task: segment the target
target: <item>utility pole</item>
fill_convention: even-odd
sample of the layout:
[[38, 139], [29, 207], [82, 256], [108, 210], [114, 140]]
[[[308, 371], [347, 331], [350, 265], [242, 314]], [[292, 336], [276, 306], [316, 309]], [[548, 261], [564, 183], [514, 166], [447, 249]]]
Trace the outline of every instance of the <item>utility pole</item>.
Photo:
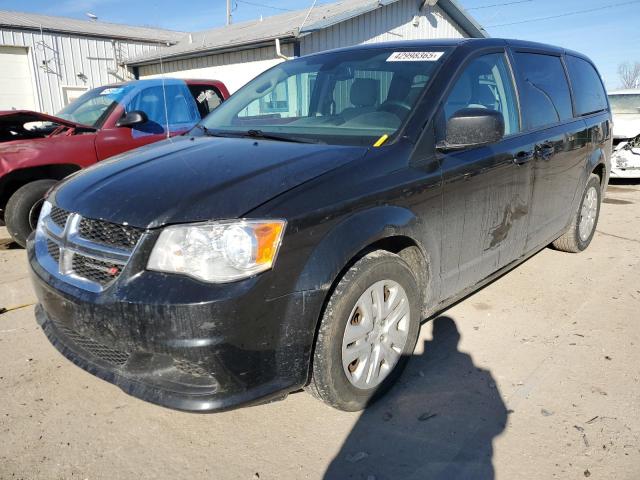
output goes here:
[[227, 0], [226, 3], [226, 25], [230, 25], [232, 22], [231, 4], [231, 0]]

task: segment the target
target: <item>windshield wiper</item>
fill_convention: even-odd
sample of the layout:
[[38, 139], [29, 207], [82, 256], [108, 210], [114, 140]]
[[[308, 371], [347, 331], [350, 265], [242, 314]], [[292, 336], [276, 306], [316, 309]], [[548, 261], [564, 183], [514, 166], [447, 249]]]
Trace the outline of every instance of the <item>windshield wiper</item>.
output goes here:
[[201, 125], [196, 125], [196, 127], [202, 130], [205, 135], [216, 137], [233, 137], [252, 138], [263, 139], [295, 143], [325, 143], [315, 139], [294, 137], [282, 135], [267, 133], [261, 130], [253, 129], [246, 131], [213, 130]]
[[220, 136], [222, 135], [218, 135], [213, 131], [209, 129], [205, 126], [200, 124], [198, 124], [194, 127], [199, 129], [207, 136]]
[[295, 137], [293, 137], [265, 132], [261, 130], [253, 129], [244, 132], [238, 132], [242, 136], [253, 138], [259, 138], [278, 141], [297, 143], [322, 143], [321, 141], [314, 139]]

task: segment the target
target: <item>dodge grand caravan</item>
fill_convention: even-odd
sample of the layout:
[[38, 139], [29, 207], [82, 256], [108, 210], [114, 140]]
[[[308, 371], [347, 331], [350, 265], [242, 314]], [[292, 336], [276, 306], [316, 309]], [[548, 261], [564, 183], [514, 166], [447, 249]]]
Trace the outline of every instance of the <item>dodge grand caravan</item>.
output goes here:
[[586, 249], [595, 233], [603, 191], [609, 177], [612, 142], [610, 111], [603, 84], [593, 64], [581, 54], [543, 45], [495, 39], [466, 40], [409, 42], [362, 46], [302, 57], [274, 67], [247, 84], [186, 135], [167, 140], [79, 172], [56, 187], [48, 197], [27, 249], [38, 299], [36, 317], [52, 344], [72, 362], [139, 398], [179, 410], [209, 412], [278, 399], [304, 387], [334, 408], [360, 410], [393, 384], [413, 351], [420, 323], [550, 245], [570, 253]]

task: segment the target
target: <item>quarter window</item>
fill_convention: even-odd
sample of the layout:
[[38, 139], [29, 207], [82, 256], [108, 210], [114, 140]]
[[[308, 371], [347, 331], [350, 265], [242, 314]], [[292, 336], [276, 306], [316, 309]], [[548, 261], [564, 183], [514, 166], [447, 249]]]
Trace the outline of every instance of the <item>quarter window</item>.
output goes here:
[[515, 57], [517, 69], [521, 73], [522, 83], [522, 99], [524, 123], [528, 129], [534, 129], [574, 118], [570, 91], [562, 61], [559, 57], [549, 55], [525, 53], [516, 53]]
[[502, 114], [505, 124], [505, 135], [517, 133], [520, 129], [515, 90], [510, 71], [504, 54], [497, 53], [483, 56], [475, 59], [466, 67], [450, 93], [444, 105], [444, 112], [447, 121], [458, 111], [467, 108], [479, 108], [497, 111]]
[[593, 66], [588, 62], [582, 59], [572, 56], [567, 56], [567, 64], [573, 87], [576, 101], [576, 107], [578, 115], [585, 115], [607, 109], [608, 105], [605, 91], [599, 75]]

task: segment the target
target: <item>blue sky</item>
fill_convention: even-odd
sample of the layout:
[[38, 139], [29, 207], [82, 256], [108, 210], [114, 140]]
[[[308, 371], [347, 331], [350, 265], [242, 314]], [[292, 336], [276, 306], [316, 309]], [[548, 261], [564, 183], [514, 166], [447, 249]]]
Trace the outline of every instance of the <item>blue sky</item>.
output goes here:
[[[597, 64], [605, 79], [608, 88], [613, 89], [619, 86], [617, 71], [618, 64], [624, 61], [640, 61], [640, 0], [629, 5], [627, 0], [458, 0], [494, 37], [505, 37], [547, 42], [580, 51], [590, 56]], [[92, 12], [104, 21], [153, 26], [186, 31], [196, 31], [223, 25], [225, 20], [225, 0], [191, 0], [184, 2], [173, 0], [53, 0], [0, 0], [0, 9], [4, 9], [83, 18], [86, 12]], [[283, 9], [299, 9], [311, 5], [311, 0], [233, 0], [236, 6], [233, 17], [237, 21], [250, 20], [279, 13], [278, 9], [255, 6], [251, 4], [264, 4]], [[587, 9], [600, 9], [595, 11], [552, 19], [528, 21]], [[515, 4], [486, 8], [477, 8], [509, 2], [520, 2]], [[528, 22], [515, 25], [501, 25], [523, 21]], [[318, 0], [318, 3], [329, 3], [333, 0]]]

